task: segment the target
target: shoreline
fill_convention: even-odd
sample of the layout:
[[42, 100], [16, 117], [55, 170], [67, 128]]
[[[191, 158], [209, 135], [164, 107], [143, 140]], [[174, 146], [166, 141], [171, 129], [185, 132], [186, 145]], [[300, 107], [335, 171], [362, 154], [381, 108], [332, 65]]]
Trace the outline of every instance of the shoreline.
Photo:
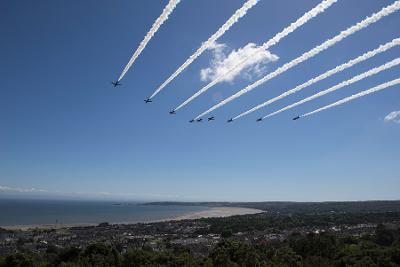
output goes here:
[[[265, 211], [257, 209], [250, 208], [234, 207], [211, 207], [210, 209], [202, 211], [188, 212], [188, 213], [169, 218], [137, 221], [135, 222], [109, 222], [110, 225], [120, 225], [137, 224], [142, 223], [144, 224], [186, 220], [192, 220], [204, 218], [218, 218], [234, 216], [255, 214], [265, 212]], [[23, 225], [0, 226], [0, 228], [8, 230], [15, 230], [26, 231], [34, 229], [66, 229], [74, 227], [87, 227], [96, 226], [100, 223], [73, 223], [69, 224], [62, 224], [58, 225], [54, 224]]]
[[188, 212], [188, 213], [171, 218], [169, 218], [158, 220], [152, 221], [152, 223], [157, 222], [177, 221], [184, 220], [192, 220], [204, 218], [218, 218], [234, 216], [255, 214], [265, 212], [265, 211], [257, 209], [250, 208], [234, 207], [211, 207], [209, 210], [192, 212]]

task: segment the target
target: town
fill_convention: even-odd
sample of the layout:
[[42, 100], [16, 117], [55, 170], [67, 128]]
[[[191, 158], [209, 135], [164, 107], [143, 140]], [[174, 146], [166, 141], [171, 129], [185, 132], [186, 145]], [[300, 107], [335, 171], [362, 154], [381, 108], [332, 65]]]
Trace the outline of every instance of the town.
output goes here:
[[185, 251], [195, 259], [206, 259], [224, 242], [236, 242], [254, 248], [277, 249], [292, 243], [293, 239], [303, 238], [307, 240], [311, 238], [328, 238], [333, 240], [352, 240], [351, 243], [357, 244], [366, 240], [376, 240], [377, 232], [383, 230], [383, 241], [376, 241], [386, 245], [399, 244], [394, 241], [400, 238], [400, 212], [389, 211], [369, 213], [335, 212], [330, 211], [317, 214], [268, 212], [222, 218], [205, 218], [193, 220], [182, 220], [148, 223], [126, 224], [110, 224], [106, 222], [93, 226], [83, 226], [52, 228], [14, 229], [0, 229], [0, 256], [6, 259], [19, 253], [27, 253], [31, 255], [46, 255], [51, 251], [61, 251], [73, 248], [83, 251], [94, 244], [101, 244], [112, 249], [122, 257], [133, 251], [145, 251], [153, 253], [173, 253], [177, 251]]

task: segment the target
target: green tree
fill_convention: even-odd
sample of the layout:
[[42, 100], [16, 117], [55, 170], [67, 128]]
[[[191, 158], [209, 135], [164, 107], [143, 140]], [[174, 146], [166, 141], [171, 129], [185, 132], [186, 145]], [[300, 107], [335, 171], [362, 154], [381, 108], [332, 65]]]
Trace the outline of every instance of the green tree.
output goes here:
[[67, 248], [60, 251], [57, 256], [54, 262], [56, 265], [59, 265], [63, 263], [75, 263], [75, 264], [79, 263], [80, 259], [81, 249], [73, 247], [69, 248]]
[[153, 252], [148, 250], [132, 250], [130, 251], [124, 255], [122, 263], [122, 266], [126, 267], [145, 266], [149, 266], [153, 263], [155, 262], [155, 256]]
[[80, 262], [85, 266], [92, 267], [103, 267], [120, 266], [120, 260], [118, 252], [114, 249], [109, 246], [99, 243], [89, 245], [81, 255]]
[[385, 246], [389, 246], [393, 243], [394, 239], [395, 241], [394, 234], [382, 224], [378, 224], [376, 229], [375, 236], [375, 242], [380, 245]]
[[244, 243], [236, 241], [230, 240], [224, 240], [215, 247], [211, 252], [209, 256], [214, 266], [224, 267], [239, 266], [250, 266], [252, 267], [257, 266], [261, 266], [260, 258], [258, 254], [254, 248]]
[[229, 228], [224, 228], [221, 234], [221, 237], [224, 238], [228, 238], [232, 236], [233, 234], [231, 229]]
[[190, 267], [199, 266], [194, 259], [187, 250], [180, 250], [175, 253], [167, 252], [159, 252], [148, 250], [132, 250], [125, 254], [122, 262], [122, 266], [126, 267], [147, 266], [159, 266]]
[[302, 257], [294, 252], [290, 247], [284, 247], [277, 250], [276, 251], [272, 259], [273, 265], [273, 266], [286, 267], [299, 267], [303, 266], [302, 261]]
[[390, 250], [390, 255], [392, 262], [400, 266], [400, 240], [399, 240], [393, 244]]
[[304, 266], [307, 267], [313, 267], [318, 266], [329, 267], [334, 266], [334, 263], [329, 260], [329, 259], [318, 256], [311, 256], [304, 259]]
[[27, 267], [38, 266], [39, 262], [39, 261], [36, 256], [30, 253], [16, 253], [6, 257], [4, 261], [4, 266], [7, 267]]
[[368, 256], [366, 256], [362, 257], [359, 261], [358, 259], [353, 266], [356, 267], [374, 267], [378, 266], [372, 259], [372, 258]]
[[294, 235], [289, 238], [289, 244], [292, 249], [298, 254], [305, 258], [309, 256], [320, 256], [318, 257], [333, 259], [338, 251], [337, 242], [335, 236], [326, 234], [309, 234], [305, 237], [298, 235]]

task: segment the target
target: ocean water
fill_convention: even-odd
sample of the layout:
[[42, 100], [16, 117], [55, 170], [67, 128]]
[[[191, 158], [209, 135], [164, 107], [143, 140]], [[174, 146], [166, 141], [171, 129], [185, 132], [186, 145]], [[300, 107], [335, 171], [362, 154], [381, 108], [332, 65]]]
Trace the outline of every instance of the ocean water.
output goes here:
[[37, 200], [8, 200], [0, 199], [0, 226], [48, 225], [96, 224], [101, 222], [118, 223], [133, 223], [167, 219], [193, 212], [208, 210], [209, 208], [205, 207], [187, 206], [158, 206], [142, 205], [139, 203], [131, 203], [83, 201]]

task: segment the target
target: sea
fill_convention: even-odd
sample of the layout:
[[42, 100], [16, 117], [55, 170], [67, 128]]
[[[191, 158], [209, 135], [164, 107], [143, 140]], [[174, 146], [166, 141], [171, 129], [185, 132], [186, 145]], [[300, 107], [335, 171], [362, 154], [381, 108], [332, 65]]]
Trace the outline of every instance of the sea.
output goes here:
[[170, 219], [193, 212], [204, 211], [210, 209], [206, 207], [173, 205], [169, 206], [147, 205], [137, 202], [119, 202], [97, 201], [75, 201], [53, 200], [40, 200], [0, 199], [0, 226], [29, 226], [52, 225], [58, 226], [85, 225], [97, 224], [102, 222], [115, 223], [130, 223], [147, 222]]

